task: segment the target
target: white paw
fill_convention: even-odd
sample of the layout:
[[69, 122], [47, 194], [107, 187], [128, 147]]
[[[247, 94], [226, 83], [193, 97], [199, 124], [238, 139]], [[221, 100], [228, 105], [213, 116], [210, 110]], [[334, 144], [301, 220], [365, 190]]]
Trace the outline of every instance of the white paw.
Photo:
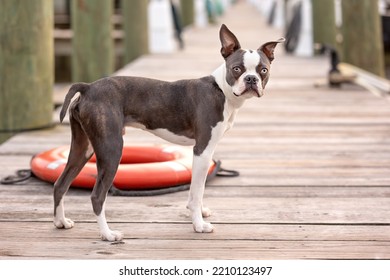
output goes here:
[[206, 207], [202, 207], [202, 215], [204, 218], [209, 217], [210, 217], [212, 212], [211, 211], [210, 209]]
[[210, 233], [214, 231], [214, 228], [211, 223], [202, 222], [202, 223], [197, 224], [193, 224], [194, 231], [198, 233]]
[[110, 242], [117, 241], [121, 241], [123, 239], [123, 235], [122, 232], [116, 231], [110, 231], [101, 234], [101, 239], [104, 241], [112, 241]]
[[59, 229], [63, 229], [61, 228], [68, 229], [72, 228], [74, 227], [74, 223], [71, 219], [65, 218], [61, 219], [54, 219], [54, 225]]

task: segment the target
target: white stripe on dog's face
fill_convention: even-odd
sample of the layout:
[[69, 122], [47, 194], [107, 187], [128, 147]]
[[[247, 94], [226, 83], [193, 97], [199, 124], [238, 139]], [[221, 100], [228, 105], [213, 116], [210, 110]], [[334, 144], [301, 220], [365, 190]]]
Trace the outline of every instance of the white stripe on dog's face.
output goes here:
[[244, 55], [244, 66], [245, 66], [247, 70], [246, 73], [249, 74], [257, 75], [258, 77], [258, 73], [256, 71], [256, 69], [260, 62], [260, 56], [258, 52], [256, 51], [251, 50], [247, 50]]

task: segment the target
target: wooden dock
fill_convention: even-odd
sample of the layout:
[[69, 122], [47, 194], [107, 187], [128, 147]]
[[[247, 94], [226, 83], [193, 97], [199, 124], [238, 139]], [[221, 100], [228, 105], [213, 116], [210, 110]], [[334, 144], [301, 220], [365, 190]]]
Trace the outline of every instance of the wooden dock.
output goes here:
[[[52, 223], [52, 185], [32, 178], [27, 184], [0, 186], [0, 259], [390, 259], [390, 104], [388, 100], [380, 98], [361, 88], [351, 85], [334, 90], [318, 84], [324, 82], [329, 66], [326, 57], [302, 58], [286, 55], [280, 46], [272, 66], [270, 82], [264, 97], [248, 101], [239, 113], [234, 127], [218, 146], [215, 156], [226, 168], [238, 170], [241, 175], [235, 178], [216, 178], [206, 186], [205, 203], [214, 213], [208, 220], [217, 228], [213, 234], [198, 234], [193, 232], [186, 206], [187, 192], [149, 197], [125, 197], [109, 196], [107, 203], [107, 218], [111, 228], [123, 231], [125, 238], [123, 243], [101, 242], [89, 198], [89, 191], [72, 189], [68, 193], [66, 203], [67, 216], [77, 222], [72, 230], [57, 230]], [[189, 29], [185, 31], [186, 50], [172, 54], [148, 55], [127, 66], [116, 74], [137, 75], [171, 80], [206, 76], [223, 61], [219, 54], [218, 25], [202, 29]], [[18, 169], [28, 168], [31, 156], [45, 150], [70, 143], [70, 130], [68, 125], [57, 125], [55, 129], [19, 134], [0, 146], [0, 178], [13, 173]], [[255, 49], [263, 42], [281, 37], [283, 32], [268, 27], [258, 11], [243, 2], [230, 8], [221, 19], [237, 35], [243, 47]], [[166, 142], [139, 130], [127, 129], [125, 144]]]

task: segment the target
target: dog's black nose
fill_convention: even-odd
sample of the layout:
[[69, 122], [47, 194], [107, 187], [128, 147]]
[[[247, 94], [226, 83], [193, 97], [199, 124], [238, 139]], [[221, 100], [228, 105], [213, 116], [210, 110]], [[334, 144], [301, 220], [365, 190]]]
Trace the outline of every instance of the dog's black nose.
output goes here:
[[256, 84], [258, 82], [258, 78], [254, 75], [247, 75], [244, 79], [245, 82], [249, 84]]

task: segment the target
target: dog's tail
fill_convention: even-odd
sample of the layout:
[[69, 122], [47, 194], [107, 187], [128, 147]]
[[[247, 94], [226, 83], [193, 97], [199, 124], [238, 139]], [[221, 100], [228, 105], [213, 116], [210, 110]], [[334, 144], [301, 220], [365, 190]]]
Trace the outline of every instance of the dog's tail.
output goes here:
[[68, 108], [72, 99], [77, 92], [79, 92], [82, 94], [89, 88], [89, 84], [85, 83], [75, 83], [77, 84], [73, 84], [66, 95], [60, 114], [60, 122], [62, 122], [66, 114]]

